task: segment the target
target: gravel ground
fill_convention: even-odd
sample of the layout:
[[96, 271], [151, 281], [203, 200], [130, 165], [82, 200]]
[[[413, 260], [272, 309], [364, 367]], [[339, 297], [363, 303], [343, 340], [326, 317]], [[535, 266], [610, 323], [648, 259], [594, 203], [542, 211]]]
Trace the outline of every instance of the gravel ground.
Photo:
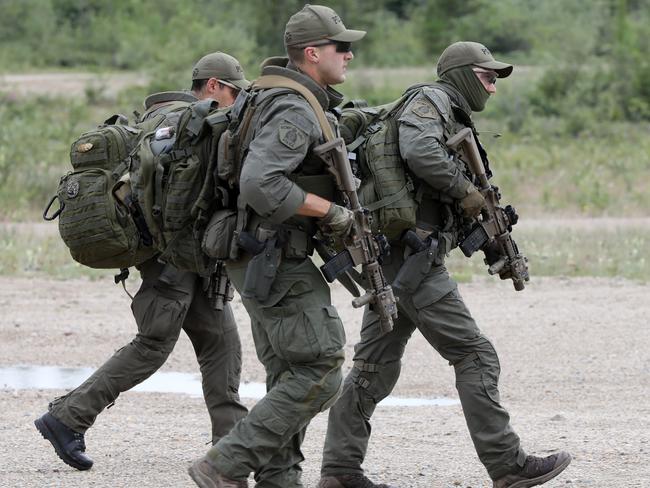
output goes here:
[[[482, 329], [495, 343], [502, 365], [501, 394], [527, 451], [542, 454], [563, 448], [571, 452], [575, 460], [562, 476], [544, 486], [601, 487], [650, 487], [650, 355], [648, 351], [650, 304], [650, 286], [625, 281], [601, 279], [536, 279], [523, 293], [514, 292], [510, 284], [481, 278], [459, 288]], [[78, 472], [59, 461], [50, 445], [35, 431], [32, 421], [46, 410], [47, 402], [64, 390], [5, 390], [0, 390], [0, 452], [0, 487], [194, 487], [185, 471], [191, 460], [203, 454], [209, 439], [208, 419], [202, 399], [185, 395], [126, 392], [114, 407], [102, 413], [86, 437], [88, 451], [96, 463], [89, 472]], [[108, 279], [100, 281], [62, 281], [0, 277], [0, 366], [20, 365], [97, 366], [131, 338], [135, 329], [125, 294]], [[378, 408], [373, 421], [373, 438], [365, 467], [370, 476], [408, 488], [455, 487], [491, 487], [490, 483], [473, 450], [459, 406]], [[418, 333], [407, 347], [402, 376], [393, 394], [410, 397], [456, 397], [452, 369], [433, 351]], [[304, 483], [309, 488], [316, 486], [327, 416], [319, 415], [312, 423], [305, 442]], [[234, 304], [244, 345], [244, 381], [264, 381], [263, 369], [256, 360], [246, 315], [238, 300]], [[332, 297], [346, 323], [348, 338], [348, 368], [353, 344], [358, 336], [360, 312], [351, 308], [346, 291], [335, 287]], [[189, 342], [184, 334], [163, 371], [198, 372]]]

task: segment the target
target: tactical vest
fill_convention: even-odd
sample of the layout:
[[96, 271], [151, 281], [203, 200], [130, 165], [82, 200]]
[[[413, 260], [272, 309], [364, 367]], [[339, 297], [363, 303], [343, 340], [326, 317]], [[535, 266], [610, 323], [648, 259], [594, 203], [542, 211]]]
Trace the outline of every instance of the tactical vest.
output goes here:
[[[420, 226], [437, 229], [441, 234], [442, 246], [448, 251], [455, 246], [456, 239], [452, 229], [455, 223], [451, 207], [452, 199], [411, 175], [405, 162], [401, 157], [399, 146], [399, 119], [409, 102], [420, 93], [424, 93], [435, 108], [443, 121], [445, 140], [465, 126], [456, 120], [448, 97], [437, 84], [422, 83], [409, 87], [400, 98], [388, 104], [375, 107], [344, 107], [341, 119], [341, 132], [346, 141], [348, 151], [353, 154], [353, 167], [361, 181], [359, 196], [362, 205], [373, 213], [373, 231], [386, 235], [392, 241], [398, 240], [406, 230]], [[452, 155], [463, 172], [468, 172], [462, 160]]]
[[400, 154], [398, 120], [408, 102], [418, 93], [418, 89], [426, 85], [420, 84], [410, 88], [398, 99], [388, 104], [375, 107], [344, 107], [341, 118], [341, 132], [346, 142], [348, 151], [352, 156], [353, 170], [362, 181], [358, 192], [361, 205], [371, 212], [373, 232], [383, 234], [391, 241], [399, 239], [405, 230], [415, 227], [417, 206], [414, 196], [414, 185], [407, 167]]
[[[220, 140], [218, 174], [220, 180], [227, 183], [237, 193], [242, 164], [245, 160], [251, 142], [255, 136], [255, 130], [264, 111], [277, 97], [297, 92], [306, 99], [308, 88], [296, 85], [296, 79], [292, 79], [292, 70], [279, 68], [271, 71], [272, 75], [264, 75], [254, 82], [249, 90], [240, 92], [231, 112], [231, 125]], [[237, 212], [224, 210], [220, 218], [220, 232], [232, 232], [233, 237], [228, 246], [219, 249], [219, 255], [234, 259], [238, 258], [240, 252], [236, 243], [239, 233], [245, 230], [256, 235], [260, 227], [272, 228], [281, 234], [285, 256], [302, 258], [313, 253], [312, 237], [317, 231], [315, 219], [295, 215], [280, 225], [269, 226], [263, 218], [255, 214], [241, 199], [237, 198]], [[337, 196], [334, 179], [326, 170], [324, 162], [318, 157], [309, 153], [298, 168], [289, 177], [307, 193], [312, 193], [331, 201], [335, 201]], [[322, 116], [317, 115], [321, 128], [326, 122], [331, 128], [336, 122], [325, 119], [334, 115], [325, 115], [321, 107]], [[215, 236], [216, 231], [210, 233]]]
[[[418, 227], [435, 231], [439, 242], [439, 250], [441, 255], [447, 254], [457, 246], [462, 230], [462, 220], [461, 213], [453, 198], [429, 186], [425, 181], [416, 181], [416, 188], [415, 199], [418, 205], [417, 214]], [[433, 106], [442, 120], [444, 141], [448, 139], [466, 127], [473, 127], [471, 120], [459, 107], [454, 106], [451, 96], [446, 90], [444, 86], [435, 83], [429, 87], [423, 89], [423, 93]], [[466, 164], [457, 153], [448, 151], [449, 156], [453, 159], [461, 172], [472, 180], [472, 176]], [[485, 152], [481, 146], [480, 150], [487, 168], [489, 167]]]
[[218, 109], [216, 101], [208, 99], [193, 103], [178, 111], [176, 121], [145, 135], [136, 149], [131, 154], [129, 168], [130, 180], [133, 197], [142, 210], [148, 229], [152, 236], [154, 245], [160, 253], [159, 260], [204, 276], [211, 275], [215, 262], [202, 251], [203, 233], [213, 212], [224, 205], [213, 175], [216, 170], [218, 140], [229, 124], [228, 108]]

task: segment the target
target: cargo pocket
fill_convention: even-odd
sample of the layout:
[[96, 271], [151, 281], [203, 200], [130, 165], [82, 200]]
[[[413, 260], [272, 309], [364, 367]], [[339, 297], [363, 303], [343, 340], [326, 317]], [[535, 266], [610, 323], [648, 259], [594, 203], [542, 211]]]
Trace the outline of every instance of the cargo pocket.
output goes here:
[[500, 396], [497, 385], [493, 377], [489, 374], [483, 373], [482, 376], [482, 382], [486, 392], [487, 396], [496, 404], [500, 404]]
[[271, 408], [268, 404], [261, 402], [256, 405], [257, 414], [255, 419], [252, 422], [262, 426], [278, 436], [283, 436], [290, 427], [289, 423], [285, 420], [285, 416]]
[[149, 338], [163, 340], [167, 340], [175, 337], [179, 334], [187, 307], [178, 299], [168, 296], [163, 295], [160, 290], [153, 287], [146, 292], [137, 294], [132, 302], [131, 306], [136, 323], [140, 334]]
[[271, 319], [267, 331], [274, 352], [280, 357], [290, 363], [307, 363], [330, 356], [342, 348], [345, 342], [345, 334], [342, 324], [334, 307], [330, 306], [302, 310], [295, 304], [287, 306], [277, 306], [265, 310]]
[[457, 288], [457, 284], [452, 280], [444, 266], [433, 266], [416, 291], [412, 296], [412, 300], [415, 307], [418, 311], [436, 302]]
[[332, 356], [342, 349], [346, 342], [345, 331], [343, 325], [334, 306], [329, 305], [321, 308], [306, 309], [304, 312], [307, 320], [316, 334], [318, 341], [319, 358], [328, 357]]

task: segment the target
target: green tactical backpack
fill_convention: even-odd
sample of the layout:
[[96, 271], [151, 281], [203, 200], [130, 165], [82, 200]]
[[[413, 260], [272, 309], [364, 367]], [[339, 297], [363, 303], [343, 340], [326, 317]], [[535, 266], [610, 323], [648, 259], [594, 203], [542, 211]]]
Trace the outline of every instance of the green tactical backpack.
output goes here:
[[203, 234], [212, 213], [223, 204], [215, 179], [218, 140], [230, 122], [228, 108], [218, 109], [215, 100], [203, 100], [192, 104], [182, 112], [176, 124], [170, 127], [162, 127], [145, 135], [131, 155], [129, 170], [133, 199], [141, 208], [147, 227], [153, 238], [154, 245], [161, 254], [158, 259], [180, 268], [204, 275], [212, 274], [214, 263], [201, 249]]
[[[154, 253], [141, 245], [139, 233], [126, 208], [118, 202], [112, 190], [127, 171], [126, 158], [136, 145], [146, 127], [130, 126], [124, 116], [114, 115], [96, 129], [83, 134], [71, 145], [70, 158], [73, 170], [61, 178], [56, 194], [50, 202], [44, 214], [47, 221], [59, 217], [59, 231], [74, 260], [89, 267], [98, 268], [124, 268], [148, 259]], [[47, 213], [56, 199], [59, 203], [59, 208], [54, 215], [48, 217]]]
[[[153, 244], [141, 212], [134, 212], [138, 202], [125, 201], [117, 196], [118, 189], [128, 182], [129, 172], [129, 155], [134, 152], [145, 135], [156, 131], [160, 127], [174, 122], [174, 114], [189, 106], [188, 102], [175, 102], [156, 115], [130, 126], [125, 116], [115, 114], [96, 129], [83, 134], [71, 145], [70, 160], [73, 170], [61, 178], [56, 194], [50, 201], [43, 215], [46, 220], [53, 220], [59, 216], [59, 231], [74, 260], [89, 267], [105, 269], [116, 268], [122, 269], [139, 264], [154, 256], [158, 251]], [[56, 199], [59, 203], [59, 209], [51, 216], [46, 215]]]
[[349, 153], [357, 159], [352, 165], [362, 182], [358, 192], [361, 205], [371, 212], [373, 232], [383, 233], [390, 241], [399, 239], [405, 230], [415, 227], [417, 204], [414, 198], [414, 187], [405, 164], [400, 155], [397, 121], [407, 103], [422, 85], [417, 85], [408, 89], [402, 97], [388, 104], [375, 107], [344, 106], [340, 122], [341, 135], [345, 140]]

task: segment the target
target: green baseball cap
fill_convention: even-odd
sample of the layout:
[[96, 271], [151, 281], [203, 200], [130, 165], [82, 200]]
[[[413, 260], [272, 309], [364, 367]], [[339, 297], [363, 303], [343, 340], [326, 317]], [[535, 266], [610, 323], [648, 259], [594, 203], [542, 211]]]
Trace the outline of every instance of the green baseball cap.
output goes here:
[[366, 33], [365, 31], [347, 29], [340, 18], [333, 9], [325, 6], [306, 4], [302, 9], [291, 17], [286, 25], [284, 37], [285, 47], [306, 47], [315, 42], [326, 40], [346, 42], [353, 42], [362, 39]]
[[513, 69], [512, 65], [495, 60], [489, 50], [483, 45], [478, 42], [455, 42], [445, 49], [438, 60], [437, 69], [438, 77], [451, 69], [463, 66], [472, 65], [495, 71], [500, 79], [507, 77], [512, 73]]
[[204, 56], [195, 64], [192, 73], [192, 80], [200, 80], [212, 78], [216, 78], [239, 89], [246, 89], [250, 85], [249, 81], [245, 79], [243, 70], [237, 59], [227, 54], [220, 52], [215, 52]]

